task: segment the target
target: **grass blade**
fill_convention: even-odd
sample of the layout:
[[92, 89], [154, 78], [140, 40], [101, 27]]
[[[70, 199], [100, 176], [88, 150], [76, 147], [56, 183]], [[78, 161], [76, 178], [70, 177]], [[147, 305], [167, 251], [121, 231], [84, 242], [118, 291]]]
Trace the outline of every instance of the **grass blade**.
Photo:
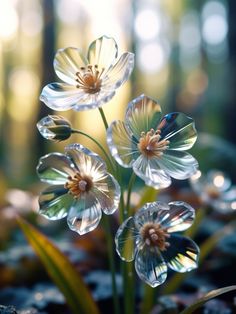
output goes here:
[[215, 290], [213, 290], [209, 292], [199, 299], [198, 300], [183, 311], [179, 314], [190, 314], [194, 312], [194, 311], [200, 307], [205, 303], [210, 300], [218, 296], [231, 291], [236, 290], [236, 285], [232, 285], [234, 286], [230, 286], [222, 288]]
[[98, 314], [99, 312], [96, 304], [78, 272], [74, 268], [67, 257], [44, 235], [40, 232], [37, 229], [20, 217], [18, 217], [17, 220], [19, 225], [26, 237], [28, 241], [31, 245], [41, 260], [43, 264], [51, 278], [63, 294], [66, 300], [68, 305], [75, 314], [81, 313], [86, 314]]

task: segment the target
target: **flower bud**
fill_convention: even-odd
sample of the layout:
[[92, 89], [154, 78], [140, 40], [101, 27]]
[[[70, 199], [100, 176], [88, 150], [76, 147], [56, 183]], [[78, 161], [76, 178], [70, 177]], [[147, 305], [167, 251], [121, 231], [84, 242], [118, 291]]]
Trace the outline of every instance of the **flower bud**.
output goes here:
[[69, 138], [71, 134], [71, 126], [69, 122], [63, 117], [54, 115], [48, 115], [40, 120], [37, 124], [37, 127], [40, 133], [45, 139], [55, 141], [61, 141], [65, 140]]

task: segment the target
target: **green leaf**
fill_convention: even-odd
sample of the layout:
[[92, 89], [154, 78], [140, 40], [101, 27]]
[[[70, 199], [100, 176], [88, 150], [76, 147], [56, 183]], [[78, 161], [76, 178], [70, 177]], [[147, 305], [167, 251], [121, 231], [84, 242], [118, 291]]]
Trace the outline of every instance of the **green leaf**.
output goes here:
[[231, 291], [236, 290], [236, 285], [232, 285], [234, 286], [230, 286], [222, 288], [215, 290], [213, 290], [209, 292], [199, 299], [194, 303], [179, 314], [190, 314], [194, 312], [194, 311], [200, 307], [206, 302], [209, 300], [214, 298], [220, 295]]
[[75, 314], [81, 313], [86, 314], [98, 314], [99, 312], [96, 304], [78, 272], [74, 268], [67, 257], [45, 236], [34, 227], [27, 222], [22, 218], [18, 217], [17, 219], [18, 223], [26, 237], [29, 242], [41, 260], [51, 278], [63, 294], [68, 304], [68, 305]]

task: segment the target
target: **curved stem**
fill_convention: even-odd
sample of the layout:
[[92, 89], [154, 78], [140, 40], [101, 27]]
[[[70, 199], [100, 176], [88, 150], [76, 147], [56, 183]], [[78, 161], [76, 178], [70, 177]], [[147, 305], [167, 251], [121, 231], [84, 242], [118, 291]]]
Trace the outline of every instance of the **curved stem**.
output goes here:
[[113, 171], [115, 170], [114, 167], [113, 163], [106, 151], [103, 147], [98, 141], [88, 134], [80, 130], [72, 129], [71, 132], [74, 133], [80, 134], [88, 138], [94, 142], [101, 150], [106, 158], [106, 159], [109, 163], [110, 166]]
[[107, 130], [108, 126], [108, 123], [104, 112], [102, 108], [100, 108], [102, 107], [98, 108], [103, 121], [105, 129]]
[[[126, 263], [126, 265], [124, 265], [123, 273], [124, 287], [125, 310], [125, 314], [133, 314], [134, 312], [135, 303], [134, 282], [134, 273], [133, 264], [131, 263]], [[134, 183], [136, 178], [136, 174], [133, 172], [130, 178], [129, 183], [127, 189], [127, 200], [125, 209], [124, 218], [125, 220], [131, 214], [130, 211], [130, 201], [132, 189]]]
[[[127, 314], [133, 314], [134, 312], [134, 290], [133, 265], [130, 263], [126, 263], [125, 265], [121, 264], [123, 278], [123, 282], [124, 302], [124, 313]], [[130, 182], [128, 190], [128, 197], [126, 207], [125, 207], [123, 191], [122, 185], [122, 181], [121, 172], [117, 163], [115, 163], [115, 174], [118, 181], [121, 187], [120, 218], [120, 222], [122, 223], [126, 218], [127, 214], [129, 211], [127, 206], [129, 206], [130, 199], [132, 186], [133, 184], [134, 183]], [[98, 108], [105, 128], [107, 130], [108, 126], [108, 122], [107, 122], [105, 114], [102, 108]], [[133, 178], [132, 181], [134, 180]]]
[[[124, 203], [124, 199], [122, 185], [121, 171], [119, 170], [119, 166], [115, 161], [114, 171], [116, 178], [118, 181], [121, 187], [121, 198], [120, 205], [121, 203], [120, 218], [120, 222], [122, 223], [124, 221], [125, 217], [124, 213], [125, 209]], [[102, 108], [100, 107], [98, 108], [103, 122], [105, 129], [106, 131], [108, 127], [108, 123], [104, 112]]]
[[132, 189], [134, 183], [136, 178], [136, 174], [133, 172], [129, 181], [128, 187], [127, 190], [127, 196], [126, 211], [126, 216], [128, 216], [124, 218], [127, 218], [130, 214], [130, 200]]

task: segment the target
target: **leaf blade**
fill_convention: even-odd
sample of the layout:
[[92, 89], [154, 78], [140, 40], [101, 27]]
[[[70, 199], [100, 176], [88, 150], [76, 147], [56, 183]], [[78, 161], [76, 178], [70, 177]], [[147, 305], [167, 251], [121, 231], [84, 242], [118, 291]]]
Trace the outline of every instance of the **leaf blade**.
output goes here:
[[79, 274], [74, 268], [67, 257], [44, 235], [40, 232], [37, 229], [20, 217], [17, 218], [18, 223], [26, 238], [31, 245], [43, 264], [51, 278], [58, 287], [65, 297], [66, 300], [73, 313], [95, 314], [99, 314], [98, 308], [85, 284]]
[[199, 299], [194, 303], [188, 307], [183, 311], [179, 314], [190, 314], [201, 306], [206, 302], [218, 296], [231, 291], [236, 290], [236, 285], [232, 285], [234, 286], [229, 286], [214, 290], [213, 290], [209, 292]]

